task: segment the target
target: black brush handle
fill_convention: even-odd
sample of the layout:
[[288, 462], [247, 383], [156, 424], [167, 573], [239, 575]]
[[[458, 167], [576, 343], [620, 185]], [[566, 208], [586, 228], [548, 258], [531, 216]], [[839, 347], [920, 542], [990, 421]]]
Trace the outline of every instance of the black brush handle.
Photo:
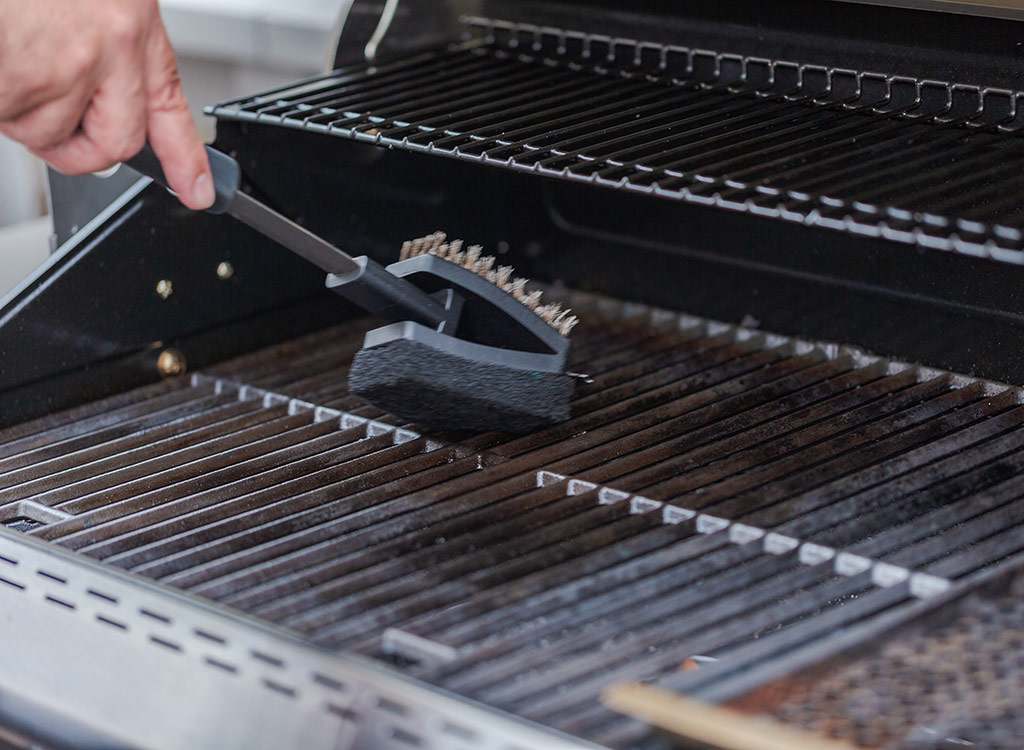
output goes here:
[[[214, 204], [206, 211], [213, 214], [226, 213], [241, 185], [241, 171], [237, 162], [232, 157], [205, 146], [213, 177], [216, 198]], [[124, 163], [169, 190], [169, 185], [160, 162], [148, 141], [141, 151]]]
[[[242, 171], [234, 158], [205, 146], [215, 183], [216, 201], [206, 212], [217, 214], [227, 213], [329, 273], [326, 286], [366, 310], [390, 322], [413, 320], [436, 330], [444, 323], [454, 325], [460, 310], [458, 306], [443, 305], [407, 280], [394, 276], [376, 262], [364, 256], [354, 258], [244, 192], [239, 192]], [[148, 141], [140, 152], [124, 163], [165, 188], [170, 189], [160, 162]]]
[[366, 256], [354, 257], [357, 270], [344, 274], [329, 274], [326, 281], [326, 287], [343, 296], [364, 309], [390, 323], [406, 320], [413, 320], [434, 329], [451, 320], [458, 315], [459, 310], [450, 310], [405, 279], [394, 276], [382, 266]]

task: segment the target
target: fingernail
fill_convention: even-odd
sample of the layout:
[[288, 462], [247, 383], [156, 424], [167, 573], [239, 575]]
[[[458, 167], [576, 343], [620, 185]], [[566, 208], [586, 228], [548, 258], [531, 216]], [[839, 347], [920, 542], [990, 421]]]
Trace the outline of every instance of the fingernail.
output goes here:
[[214, 187], [209, 173], [204, 173], [195, 179], [193, 190], [193, 195], [196, 202], [204, 208], [212, 206], [216, 197]]

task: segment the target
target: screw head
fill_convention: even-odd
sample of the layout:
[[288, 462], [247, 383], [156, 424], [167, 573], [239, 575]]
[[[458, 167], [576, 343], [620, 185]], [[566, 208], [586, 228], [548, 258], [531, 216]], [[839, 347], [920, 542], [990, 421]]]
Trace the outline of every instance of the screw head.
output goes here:
[[157, 368], [162, 377], [174, 377], [185, 373], [187, 369], [187, 362], [185, 356], [179, 349], [169, 348], [161, 352], [157, 361]]
[[226, 261], [224, 261], [218, 264], [216, 271], [218, 278], [222, 280], [228, 280], [233, 276], [234, 272], [232, 264]]
[[168, 299], [173, 293], [173, 286], [171, 281], [167, 279], [162, 279], [157, 283], [156, 290], [157, 295], [163, 299]]

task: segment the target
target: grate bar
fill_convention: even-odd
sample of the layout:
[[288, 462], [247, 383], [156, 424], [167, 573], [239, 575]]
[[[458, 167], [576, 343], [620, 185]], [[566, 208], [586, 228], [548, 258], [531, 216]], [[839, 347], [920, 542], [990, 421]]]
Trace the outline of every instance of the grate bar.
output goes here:
[[[508, 461], [490, 468], [490, 481], [470, 474], [452, 482], [436, 485], [430, 489], [430, 497], [425, 499], [432, 505], [450, 493], [457, 493], [466, 498], [467, 503], [480, 502], [465, 494], [478, 490], [481, 497], [486, 498], [500, 486], [497, 482], [505, 477], [520, 474], [518, 478], [511, 480], [520, 486], [534, 483], [532, 468], [537, 464], [533, 456], [523, 456], [514, 461]], [[712, 370], [710, 374], [692, 375], [689, 380], [695, 380], [704, 386], [711, 377], [726, 380], [731, 374], [735, 379], [737, 363], [748, 371], [764, 361], [763, 357], [751, 354], [747, 363], [747, 357], [733, 358], [720, 374]], [[323, 541], [331, 528], [321, 526], [313, 529], [313, 534], [305, 534], [286, 541], [294, 548], [303, 549], [313, 542]], [[629, 431], [630, 425], [614, 422], [604, 431], [614, 434]], [[736, 351], [730, 347], [714, 350], [722, 360]], [[687, 380], [685, 379], [672, 386], [675, 393], [684, 392], [687, 388]], [[701, 373], [701, 364], [696, 358], [689, 363], [690, 372]], [[557, 450], [568, 452], [572, 446], [548, 446], [547, 451]], [[403, 500], [403, 509], [409, 509], [414, 499], [407, 496]], [[602, 436], [595, 430], [588, 433], [588, 437], [598, 441]], [[646, 409], [651, 407], [650, 399], [640, 396]], [[705, 402], [713, 400], [710, 396], [702, 392], [700, 401]], [[432, 516], [423, 521], [436, 522], [437, 518]], [[291, 562], [286, 556], [281, 563]], [[735, 383], [735, 387], [740, 387], [743, 383]], [[252, 565], [251, 561], [244, 566]]]
[[[87, 415], [91, 430], [80, 432], [75, 428], [74, 420], [58, 419], [47, 417], [24, 426], [16, 431], [21, 437], [5, 442], [1, 447], [4, 456], [0, 461], [0, 470], [8, 471], [24, 467], [33, 463], [87, 447], [149, 427], [192, 412], [194, 401], [209, 397], [209, 391], [195, 393], [185, 389], [161, 387], [159, 391], [137, 401], [131, 400], [125, 406], [114, 402], [104, 413]], [[32, 426], [42, 427], [38, 431], [28, 432]], [[86, 408], [75, 411], [87, 414]]]

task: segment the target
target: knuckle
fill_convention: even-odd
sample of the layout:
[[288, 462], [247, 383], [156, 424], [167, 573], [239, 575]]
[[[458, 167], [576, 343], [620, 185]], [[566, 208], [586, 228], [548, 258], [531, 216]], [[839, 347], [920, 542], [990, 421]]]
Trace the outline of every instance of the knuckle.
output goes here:
[[157, 113], [188, 111], [188, 104], [184, 95], [179, 74], [176, 65], [169, 65], [167, 70], [161, 77], [161, 82], [151, 91], [149, 105], [150, 110]]
[[61, 72], [65, 81], [72, 84], [90, 73], [98, 63], [100, 56], [100, 47], [85, 39], [83, 39], [69, 47], [65, 54], [61, 68]]
[[136, 132], [118, 140], [112, 154], [114, 163], [126, 161], [141, 151], [145, 143], [145, 132]]
[[92, 145], [92, 150], [96, 159], [105, 162], [96, 169], [102, 169], [127, 160], [139, 152], [144, 144], [145, 138], [144, 129], [133, 129], [129, 131], [121, 127], [114, 126], [102, 128], [93, 127], [84, 131]]
[[49, 99], [56, 87], [56, 82], [54, 77], [41, 70], [37, 69], [21, 77], [16, 99], [12, 98], [12, 103], [30, 101], [37, 102]]
[[118, 6], [112, 9], [107, 20], [107, 33], [114, 44], [124, 47], [134, 47], [142, 39], [145, 24], [138, 7], [132, 4]]

